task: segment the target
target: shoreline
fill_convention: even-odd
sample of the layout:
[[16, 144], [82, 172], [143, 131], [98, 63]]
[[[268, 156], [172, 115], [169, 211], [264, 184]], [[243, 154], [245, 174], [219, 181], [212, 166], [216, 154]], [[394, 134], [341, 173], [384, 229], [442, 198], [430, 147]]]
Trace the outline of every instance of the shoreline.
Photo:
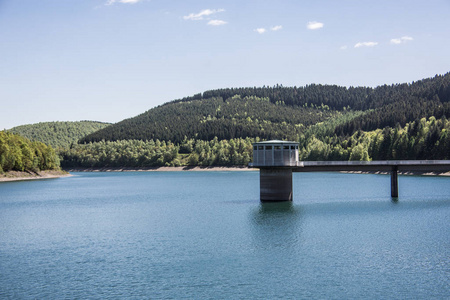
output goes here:
[[[450, 176], [450, 172], [427, 172], [411, 171], [408, 171], [404, 172], [398, 172], [398, 175], [407, 176]], [[367, 174], [386, 175], [390, 175], [390, 172], [380, 171], [340, 171], [340, 173], [353, 174]]]
[[[189, 166], [169, 167], [164, 166], [160, 167], [148, 167], [144, 168], [122, 167], [89, 168], [69, 168], [64, 171], [71, 172], [162, 172], [185, 171], [201, 171], [205, 172], [210, 171], [259, 171], [259, 168], [254, 168], [243, 166], [210, 166], [206, 167], [202, 166]], [[413, 176], [450, 176], [450, 172], [419, 172], [415, 171], [413, 172], [398, 172], [398, 175]], [[373, 171], [340, 171], [340, 173], [355, 174], [368, 174], [389, 175], [391, 172]]]
[[4, 174], [0, 174], [0, 183], [3, 182], [24, 181], [31, 180], [54, 179], [57, 178], [74, 176], [66, 171], [62, 170], [48, 170], [44, 171], [40, 171], [36, 173], [32, 172], [20, 171], [13, 171], [5, 172]]
[[[31, 172], [10, 171], [0, 175], [0, 182], [7, 182], [33, 180], [51, 179], [74, 176], [68, 172], [167, 172], [190, 171], [198, 172], [219, 171], [229, 172], [252, 171], [258, 171], [260, 169], [243, 166], [210, 166], [206, 167], [200, 166], [190, 166], [168, 167], [165, 166], [161, 167], [134, 168], [130, 167], [121, 168], [123, 167], [87, 168], [70, 168], [58, 171], [54, 170], [45, 171], [41, 171], [37, 173]], [[398, 175], [407, 176], [439, 176], [450, 177], [450, 172], [399, 172]], [[389, 172], [373, 171], [341, 171], [338, 173], [351, 174], [366, 174], [387, 175], [391, 174]]]
[[189, 166], [169, 167], [164, 166], [160, 167], [142, 167], [138, 168], [128, 167], [116, 167], [94, 168], [68, 168], [64, 171], [71, 172], [160, 172], [183, 171], [255, 171], [259, 170], [255, 168], [251, 168], [244, 166], [210, 166], [206, 167], [200, 166]]

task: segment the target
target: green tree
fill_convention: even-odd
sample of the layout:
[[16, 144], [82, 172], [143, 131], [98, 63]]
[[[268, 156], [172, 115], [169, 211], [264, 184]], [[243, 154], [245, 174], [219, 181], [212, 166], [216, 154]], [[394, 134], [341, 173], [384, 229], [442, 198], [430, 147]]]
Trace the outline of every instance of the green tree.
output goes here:
[[363, 144], [359, 144], [352, 148], [352, 150], [349, 159], [351, 161], [367, 161], [371, 160], [369, 158], [368, 150]]

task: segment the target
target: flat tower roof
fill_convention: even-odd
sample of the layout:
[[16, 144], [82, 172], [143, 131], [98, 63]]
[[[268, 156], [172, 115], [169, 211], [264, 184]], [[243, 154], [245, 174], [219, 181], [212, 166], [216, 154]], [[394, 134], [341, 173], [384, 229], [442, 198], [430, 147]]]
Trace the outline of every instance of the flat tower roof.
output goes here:
[[298, 144], [298, 142], [292, 141], [273, 140], [269, 140], [271, 141], [256, 142], [253, 144]]

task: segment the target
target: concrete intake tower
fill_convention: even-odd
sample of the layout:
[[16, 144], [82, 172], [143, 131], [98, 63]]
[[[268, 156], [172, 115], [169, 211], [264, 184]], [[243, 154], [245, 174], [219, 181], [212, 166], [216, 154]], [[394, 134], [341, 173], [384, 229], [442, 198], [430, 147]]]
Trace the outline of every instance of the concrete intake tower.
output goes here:
[[253, 164], [252, 166], [260, 169], [260, 201], [292, 201], [292, 167], [298, 166], [299, 162], [298, 158], [299, 154], [298, 143], [289, 141], [271, 140], [272, 141], [259, 142], [253, 144]]

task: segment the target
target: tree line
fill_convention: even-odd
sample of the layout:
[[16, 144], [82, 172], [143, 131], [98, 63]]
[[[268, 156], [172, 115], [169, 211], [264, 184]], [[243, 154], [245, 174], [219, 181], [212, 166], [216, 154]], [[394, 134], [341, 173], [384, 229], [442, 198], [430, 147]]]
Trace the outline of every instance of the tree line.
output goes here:
[[403, 127], [397, 126], [393, 128], [387, 127], [367, 132], [359, 130], [350, 136], [322, 135], [317, 136], [313, 134], [300, 140], [300, 144], [302, 148], [300, 155], [301, 160], [375, 160], [411, 160], [450, 159], [450, 121], [444, 116], [438, 120], [434, 117], [418, 119], [413, 122], [409, 122]]
[[[300, 160], [337, 160], [352, 161], [416, 159], [450, 159], [450, 121], [443, 117], [439, 119], [431, 117], [427, 119], [423, 118], [409, 123], [403, 127], [397, 126], [393, 128], [389, 127], [367, 132], [360, 130], [349, 136], [328, 135], [332, 131], [334, 122], [344, 121], [346, 119], [329, 121], [329, 124], [323, 124], [311, 126], [306, 133], [299, 138], [300, 151], [299, 156]], [[171, 166], [225, 166], [248, 165], [252, 160], [252, 143], [260, 141], [260, 138], [241, 138], [226, 140], [220, 140], [216, 137], [209, 141], [194, 139], [185, 137], [180, 144], [156, 140], [145, 141], [137, 140], [104, 141], [74, 145], [69, 149], [61, 151], [62, 166], [66, 168], [75, 167], [148, 167]]]
[[78, 167], [87, 168], [124, 167], [143, 168], [150, 167], [173, 166], [209, 166], [248, 165], [252, 158], [252, 139], [240, 139], [222, 140], [220, 141], [216, 138], [210, 141], [206, 141], [190, 139], [185, 138], [180, 145], [176, 145], [171, 142], [156, 140], [144, 141], [138, 140], [103, 141], [91, 143], [72, 145], [71, 149], [60, 150], [61, 164], [63, 168], [74, 168]]
[[28, 139], [12, 133], [3, 131], [0, 131], [0, 173], [14, 170], [17, 171], [26, 171], [37, 172], [43, 170], [50, 170], [59, 169], [60, 164], [59, 157], [51, 146], [48, 146], [41, 142], [35, 141], [31, 141]]
[[281, 102], [287, 105], [294, 106], [316, 106], [326, 105], [332, 109], [337, 110], [351, 109], [354, 110], [363, 110], [374, 109], [388, 105], [397, 102], [402, 99], [413, 98], [431, 100], [436, 96], [444, 103], [450, 101], [450, 72], [443, 75], [437, 75], [432, 78], [424, 79], [410, 83], [383, 85], [374, 88], [366, 87], [343, 87], [335, 85], [329, 85], [313, 84], [302, 87], [285, 87], [278, 84], [272, 87], [265, 86], [261, 87], [231, 88], [212, 90], [206, 91], [202, 94], [193, 95], [173, 102], [186, 102], [217, 97], [228, 99], [235, 95], [241, 95], [241, 97], [254, 96], [261, 98], [267, 98], [271, 103]]

